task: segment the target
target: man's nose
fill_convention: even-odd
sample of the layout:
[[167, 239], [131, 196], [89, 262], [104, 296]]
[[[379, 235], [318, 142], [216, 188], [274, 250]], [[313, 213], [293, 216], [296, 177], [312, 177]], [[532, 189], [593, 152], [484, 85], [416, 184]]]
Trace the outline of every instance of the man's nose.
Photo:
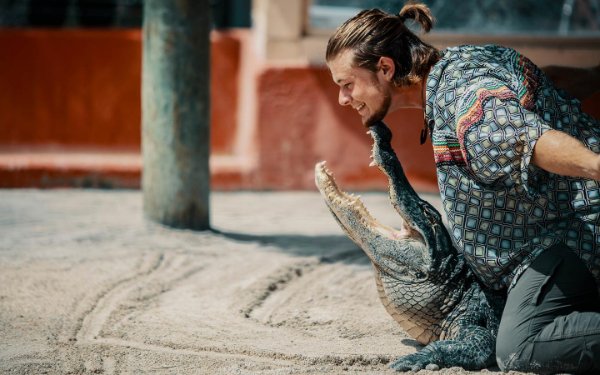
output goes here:
[[351, 99], [349, 95], [340, 90], [339, 93], [338, 101], [341, 106], [345, 106], [350, 104], [351, 103]]

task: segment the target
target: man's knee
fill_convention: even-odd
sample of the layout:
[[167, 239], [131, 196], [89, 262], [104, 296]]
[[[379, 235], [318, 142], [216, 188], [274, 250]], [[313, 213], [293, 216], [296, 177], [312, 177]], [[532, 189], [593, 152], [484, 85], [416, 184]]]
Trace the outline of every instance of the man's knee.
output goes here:
[[530, 352], [530, 341], [532, 337], [525, 328], [529, 326], [528, 324], [523, 324], [519, 317], [509, 314], [504, 314], [501, 320], [496, 341], [496, 360], [499, 367], [502, 371], [527, 371], [528, 360], [524, 360]]
[[518, 356], [518, 352], [517, 347], [514, 343], [509, 332], [501, 327], [501, 329], [499, 330], [496, 342], [496, 360], [499, 367], [502, 371], [506, 371], [515, 370], [515, 360]]
[[513, 331], [517, 331], [513, 325], [501, 321], [496, 343], [496, 358], [499, 368], [503, 371], [515, 371], [545, 373], [569, 372], [586, 373], [600, 373], [600, 314], [593, 312], [574, 312], [568, 315], [557, 317], [533, 336], [522, 341], [517, 338]]
[[504, 372], [511, 371], [529, 372], [533, 369], [529, 359], [527, 358], [531, 348], [526, 344], [521, 346], [515, 345], [509, 341], [504, 343], [499, 340], [498, 339], [496, 349], [496, 360], [499, 368]]

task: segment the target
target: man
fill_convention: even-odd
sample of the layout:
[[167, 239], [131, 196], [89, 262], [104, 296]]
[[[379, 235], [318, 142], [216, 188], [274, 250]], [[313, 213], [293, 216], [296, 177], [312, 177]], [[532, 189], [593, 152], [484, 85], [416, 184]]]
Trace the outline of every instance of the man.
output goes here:
[[582, 112], [578, 101], [554, 87], [545, 74], [526, 58], [512, 50], [497, 46], [461, 46], [441, 52], [420, 40], [404, 24], [405, 19], [415, 19], [426, 32], [431, 29], [433, 18], [425, 5], [412, 3], [404, 7], [397, 16], [375, 10], [363, 11], [340, 26], [329, 40], [326, 59], [334, 81], [339, 87], [339, 103], [356, 109], [365, 127], [374, 124], [400, 108], [418, 108], [424, 111], [425, 132], [431, 133], [440, 190], [454, 242], [480, 280], [491, 289], [509, 291], [499, 330], [496, 349], [498, 364], [504, 370], [536, 371], [541, 373], [562, 372], [600, 373], [600, 134], [600, 127], [597, 121]]

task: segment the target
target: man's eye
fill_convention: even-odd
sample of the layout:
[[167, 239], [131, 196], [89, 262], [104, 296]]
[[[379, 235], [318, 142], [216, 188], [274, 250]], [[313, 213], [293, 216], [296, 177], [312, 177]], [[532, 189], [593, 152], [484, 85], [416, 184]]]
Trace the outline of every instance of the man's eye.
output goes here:
[[351, 83], [346, 83], [343, 87], [346, 89], [350, 89], [351, 87]]

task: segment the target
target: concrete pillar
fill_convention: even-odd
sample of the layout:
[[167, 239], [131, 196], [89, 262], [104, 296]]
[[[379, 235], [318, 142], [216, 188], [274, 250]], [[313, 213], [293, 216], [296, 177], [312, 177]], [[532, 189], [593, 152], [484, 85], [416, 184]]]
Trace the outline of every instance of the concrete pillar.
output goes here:
[[210, 27], [209, 2], [193, 0], [146, 0], [144, 4], [142, 91], [142, 139], [143, 171], [142, 184], [145, 216], [168, 226], [200, 230], [209, 229], [209, 194], [210, 184], [209, 163], [210, 86], [209, 61], [210, 44], [209, 37]]

